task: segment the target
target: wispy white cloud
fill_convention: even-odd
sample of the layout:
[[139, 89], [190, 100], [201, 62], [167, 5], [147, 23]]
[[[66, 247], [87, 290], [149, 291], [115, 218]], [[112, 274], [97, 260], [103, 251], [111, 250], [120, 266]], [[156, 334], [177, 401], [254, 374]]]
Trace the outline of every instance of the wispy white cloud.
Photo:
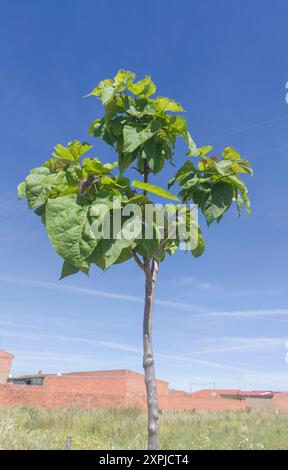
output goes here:
[[[19, 338], [29, 340], [38, 340], [42, 341], [47, 340], [51, 342], [58, 341], [62, 343], [76, 343], [95, 346], [97, 347], [106, 348], [129, 352], [137, 355], [142, 356], [142, 349], [136, 347], [128, 344], [126, 344], [96, 339], [92, 339], [81, 337], [67, 336], [61, 335], [20, 332], [10, 331], [2, 331], [3, 338]], [[193, 363], [201, 366], [220, 369], [237, 372], [250, 372], [250, 369], [228, 365], [218, 362], [211, 361], [194, 358], [187, 355], [175, 355], [161, 352], [157, 352], [156, 356], [171, 360], [183, 362]], [[53, 349], [55, 349], [55, 344], [53, 344]], [[33, 354], [31, 354], [31, 359], [33, 358]]]
[[221, 372], [220, 370], [215, 374], [202, 373], [198, 371], [194, 376], [190, 375], [190, 377], [193, 377], [193, 382], [188, 382], [186, 377], [181, 376], [180, 375], [175, 384], [174, 377], [171, 377], [171, 382], [177, 387], [191, 391], [191, 385], [194, 391], [205, 388], [212, 388], [213, 384], [218, 388], [222, 389], [226, 388], [230, 389], [253, 390], [260, 390], [287, 391], [288, 388], [287, 383], [287, 372], [284, 370], [273, 370], [266, 372], [252, 370], [248, 372], [232, 372], [228, 373], [225, 371]]
[[271, 390], [277, 391], [278, 390], [288, 390], [287, 381], [288, 371], [269, 371], [267, 372], [251, 371], [243, 374], [239, 379], [239, 383], [241, 388], [245, 389]]
[[[197, 359], [197, 356], [208, 354], [224, 353], [238, 351], [265, 351], [282, 347], [284, 352], [287, 342], [285, 338], [273, 338], [267, 337], [245, 338], [238, 337], [230, 338], [222, 337], [217, 339], [211, 338], [202, 338], [195, 341], [195, 351], [181, 354], [180, 355], [158, 354], [161, 356], [178, 361], [189, 362], [203, 366], [226, 370], [233, 372], [246, 373], [252, 373], [251, 369], [247, 369], [246, 367], [240, 367], [232, 365], [228, 365], [221, 362], [207, 360]], [[214, 345], [207, 348], [207, 345]]]
[[[41, 334], [30, 332], [20, 332], [7, 330], [0, 333], [4, 336], [32, 340], [32, 339], [39, 340], [58, 341], [62, 343], [76, 343], [89, 345], [104, 348], [119, 350], [138, 355], [142, 355], [142, 350], [132, 345], [99, 339], [92, 339], [75, 336], [71, 336], [47, 334]], [[106, 291], [101, 291], [87, 288], [77, 287], [72, 285], [18, 278], [13, 278], [1, 277], [0, 282], [13, 283], [47, 289], [63, 290], [81, 294], [139, 303], [143, 303], [142, 297], [134, 296]], [[239, 350], [258, 348], [269, 348], [283, 344], [284, 340], [281, 338], [252, 338], [248, 339], [242, 338], [230, 339], [230, 344], [226, 338], [226, 344], [221, 346], [217, 346], [202, 349], [199, 354], [234, 351]], [[203, 313], [195, 313], [190, 316], [190, 319], [199, 318], [224, 318], [229, 317], [246, 318], [256, 318], [280, 316], [288, 316], [288, 309], [270, 309], [223, 311], [217, 311], [205, 312], [202, 307]], [[220, 369], [241, 374], [249, 374], [253, 372], [245, 367], [231, 365], [215, 361], [205, 360], [195, 357], [198, 353], [189, 352], [184, 354], [175, 355], [163, 352], [158, 352], [157, 355], [170, 360], [191, 363], [204, 367]], [[191, 311], [199, 310], [199, 306], [166, 300], [158, 300], [158, 304], [166, 307], [175, 308]]]
[[62, 363], [71, 363], [75, 364], [80, 363], [86, 364], [88, 359], [85, 354], [81, 355], [78, 353], [65, 352], [45, 350], [39, 350], [35, 349], [31, 350], [27, 349], [23, 350], [15, 349], [14, 348], [13, 353], [17, 360], [23, 363], [31, 365], [31, 358], [34, 358], [33, 362], [40, 360], [46, 363], [48, 362], [57, 363], [61, 362]]
[[287, 293], [288, 291], [286, 288], [281, 289], [277, 288], [268, 288], [264, 289], [256, 289], [230, 290], [232, 291], [227, 290], [225, 291], [225, 295], [233, 297], [250, 296], [274, 295], [279, 295]]
[[221, 369], [234, 372], [248, 373], [252, 372], [251, 369], [244, 368], [236, 366], [224, 364], [224, 363], [217, 362], [192, 358], [187, 355], [174, 355], [163, 353], [158, 353], [157, 355], [164, 358], [176, 361], [192, 363], [202, 366], [212, 368]]
[[[285, 348], [286, 342], [287, 342], [286, 338], [257, 337], [249, 338], [235, 337], [229, 338], [221, 337], [216, 339], [212, 338], [202, 339], [196, 343], [198, 349], [192, 352], [186, 353], [182, 356], [188, 357], [208, 354], [223, 353], [237, 351], [248, 351], [263, 350], [265, 351], [280, 347]], [[207, 344], [209, 345], [207, 349]]]
[[42, 340], [57, 341], [63, 343], [67, 342], [78, 343], [103, 347], [130, 352], [137, 353], [141, 352], [139, 349], [127, 344], [102, 340], [85, 338], [83, 337], [70, 336], [50, 334], [39, 333], [35, 333], [17, 332], [9, 330], [2, 330], [1, 335], [5, 338], [19, 338], [29, 340]]
[[214, 311], [206, 313], [190, 315], [192, 316], [189, 318], [194, 318], [199, 316], [206, 317], [230, 317], [250, 318], [265, 317], [284, 316], [288, 316], [288, 309], [257, 309], [253, 310], [244, 310]]
[[[249, 289], [233, 289], [223, 286], [219, 283], [215, 283], [207, 280], [201, 281], [195, 277], [191, 276], [180, 276], [171, 280], [173, 284], [180, 285], [190, 285], [190, 286], [200, 290], [209, 290], [209, 292], [217, 294], [221, 294], [223, 296], [232, 297], [270, 295], [279, 295], [284, 294], [288, 292], [288, 288], [265, 288], [257, 289], [253, 288]], [[185, 294], [186, 299], [187, 298], [191, 297], [191, 293]]]
[[[156, 299], [155, 303], [161, 306], [188, 311], [196, 312], [191, 315], [191, 318], [201, 317], [205, 318], [232, 317], [248, 318], [284, 316], [288, 316], [288, 309], [264, 309], [242, 310], [209, 311], [204, 306], [161, 299]], [[10, 277], [0, 277], [0, 282], [31, 286], [46, 289], [51, 289], [63, 291], [68, 291], [77, 294], [91, 295], [93, 296], [106, 298], [114, 300], [120, 300], [130, 302], [134, 302], [143, 304], [143, 298], [139, 296], [135, 296], [127, 294], [122, 294], [109, 291], [95, 290], [95, 289], [79, 287], [59, 282], [57, 283], [45, 281], [39, 281], [31, 279], [16, 278]]]
[[56, 351], [33, 349], [27, 349], [14, 349], [13, 352], [15, 358], [13, 366], [13, 376], [34, 373], [38, 373], [40, 370], [44, 373], [68, 372], [94, 370], [100, 369], [123, 368], [123, 364], [127, 367], [138, 367], [141, 362], [138, 355], [120, 356], [119, 354], [112, 357], [107, 355], [107, 351], [97, 351], [92, 355], [84, 350], [75, 352], [54, 350]]
[[181, 285], [190, 285], [195, 287], [196, 288], [206, 290], [220, 291], [222, 289], [220, 285], [217, 285], [207, 281], [200, 281], [196, 278], [191, 276], [181, 276], [176, 278], [175, 278], [170, 281], [174, 284]]
[[39, 327], [34, 325], [30, 325], [21, 323], [15, 322], [4, 321], [0, 320], [0, 325], [8, 326], [18, 328], [25, 328], [35, 330], [39, 330]]
[[[0, 282], [16, 284], [25, 285], [33, 287], [37, 287], [47, 289], [64, 290], [76, 293], [96, 296], [99, 297], [108, 298], [114, 300], [121, 300], [130, 302], [134, 302], [143, 304], [143, 298], [139, 296], [132, 296], [134, 295], [116, 293], [111, 291], [102, 291], [89, 288], [84, 288], [62, 283], [56, 283], [44, 281], [40, 281], [29, 279], [2, 277], [0, 277]], [[188, 311], [205, 311], [206, 309], [202, 306], [186, 303], [160, 299], [156, 299], [155, 304], [166, 307], [171, 308], [175, 308]]]

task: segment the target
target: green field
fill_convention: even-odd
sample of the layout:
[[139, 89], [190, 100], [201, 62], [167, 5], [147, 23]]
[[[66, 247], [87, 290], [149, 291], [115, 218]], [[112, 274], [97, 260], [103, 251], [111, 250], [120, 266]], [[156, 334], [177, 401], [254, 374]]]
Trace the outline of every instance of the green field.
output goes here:
[[[72, 449], [145, 449], [146, 439], [146, 417], [144, 413], [133, 410], [115, 410], [111, 409], [91, 411], [67, 410], [61, 411], [38, 410], [30, 408], [0, 408], [0, 449], [64, 449], [67, 437], [72, 438]], [[162, 449], [261, 449], [288, 449], [288, 415], [277, 415], [259, 413], [229, 412], [215, 414], [211, 413], [198, 413], [183, 412], [179, 413], [166, 413], [162, 415], [161, 438]]]

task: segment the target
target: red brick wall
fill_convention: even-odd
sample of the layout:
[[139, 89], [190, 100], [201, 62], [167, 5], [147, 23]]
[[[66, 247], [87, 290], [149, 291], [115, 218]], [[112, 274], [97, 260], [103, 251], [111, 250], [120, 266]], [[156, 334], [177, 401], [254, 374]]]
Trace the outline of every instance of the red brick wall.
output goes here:
[[0, 384], [4, 384], [6, 383], [9, 376], [13, 359], [13, 356], [10, 355], [4, 352], [0, 351]]
[[119, 407], [123, 406], [123, 397], [114, 393], [104, 395], [100, 395], [93, 393], [74, 392], [62, 391], [58, 389], [46, 389], [45, 387], [37, 386], [13, 385], [0, 385], [0, 404], [10, 406], [30, 406], [50, 408], [64, 408], [68, 407], [91, 408], [105, 407], [106, 406]]
[[51, 376], [45, 377], [43, 386], [14, 385], [10, 384], [6, 385], [0, 385], [0, 404], [6, 405], [25, 406], [35, 406], [53, 408], [62, 407], [74, 407], [91, 408], [109, 406], [117, 407], [124, 406], [125, 384], [125, 374], [118, 371], [107, 374], [103, 373], [92, 376], [91, 374], [80, 375], [72, 374], [73, 375]]
[[279, 394], [274, 396], [273, 400], [275, 408], [275, 411], [281, 413], [288, 413], [288, 393], [281, 393]]
[[271, 412], [274, 413], [275, 411], [275, 403], [273, 399], [267, 399], [250, 397], [247, 400], [247, 405], [250, 410], [257, 411]]
[[160, 408], [164, 411], [173, 411], [187, 410], [194, 411], [208, 411], [212, 412], [217, 411], [222, 411], [229, 410], [234, 411], [239, 410], [243, 410], [247, 409], [246, 401], [242, 401], [230, 399], [214, 398], [194, 398], [188, 395], [179, 396], [171, 394], [169, 397], [160, 397]]
[[68, 376], [64, 375], [62, 376], [52, 376], [45, 378], [43, 388], [49, 390], [50, 392], [55, 391], [74, 393], [79, 392], [84, 394], [91, 393], [97, 395], [110, 395], [112, 394], [124, 397], [125, 387], [125, 376], [112, 376], [107, 377], [87, 376], [80, 376], [74, 375]]
[[[0, 385], [0, 405], [23, 406], [35, 406], [53, 408], [75, 407], [92, 408], [109, 406], [116, 407], [136, 407], [142, 409], [146, 409], [146, 393], [143, 375], [128, 371], [101, 371], [101, 373], [96, 372], [81, 374], [67, 374], [60, 376], [49, 376], [45, 378], [43, 386], [12, 385], [13, 384]], [[184, 410], [207, 411], [240, 410], [245, 410], [248, 402], [235, 400], [218, 398], [196, 398], [185, 392], [168, 392], [168, 382], [158, 381], [159, 402], [161, 410]]]
[[[102, 371], [93, 373], [81, 374], [74, 373], [57, 376], [49, 376], [45, 377], [43, 386], [14, 385], [10, 384], [0, 386], [0, 405], [27, 405], [53, 408], [58, 407], [72, 407], [77, 406], [85, 408], [90, 408], [109, 406], [117, 407], [129, 406], [141, 408], [145, 408], [146, 404], [145, 387], [143, 375], [127, 371]], [[159, 380], [159, 390], [168, 390], [168, 384]]]
[[[144, 410], [146, 406], [146, 398], [144, 394], [136, 394], [124, 399], [124, 395], [117, 390], [108, 389], [106, 386], [102, 388], [102, 393], [95, 393], [94, 389], [80, 391], [80, 389], [69, 390], [68, 383], [63, 381], [64, 388], [60, 387], [58, 382], [49, 379], [49, 386], [4, 385], [0, 385], [0, 404], [10, 406], [30, 406], [50, 408], [81, 407], [79, 408], [96, 408], [108, 406], [116, 407], [133, 406]], [[242, 401], [223, 399], [218, 398], [212, 399], [199, 399], [188, 396], [183, 396], [159, 395], [160, 408], [164, 411], [181, 410], [209, 411], [242, 410], [246, 410], [246, 402]]]
[[[146, 407], [146, 389], [143, 374], [140, 374], [129, 371], [127, 371], [126, 379], [125, 384], [125, 405], [135, 407], [142, 409]], [[157, 387], [159, 395], [168, 396], [168, 382], [157, 380]]]

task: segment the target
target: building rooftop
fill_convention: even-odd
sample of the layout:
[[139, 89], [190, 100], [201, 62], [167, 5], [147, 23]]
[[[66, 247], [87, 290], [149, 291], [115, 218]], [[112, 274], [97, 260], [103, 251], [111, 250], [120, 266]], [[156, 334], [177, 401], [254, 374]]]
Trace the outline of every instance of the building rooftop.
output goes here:
[[0, 355], [3, 356], [7, 356], [13, 358], [14, 358], [14, 355], [8, 352], [1, 349], [0, 350]]
[[271, 398], [275, 395], [281, 393], [276, 391], [249, 391], [237, 389], [204, 389], [191, 393], [193, 397], [203, 398], [212, 397], [225, 397], [225, 396], [229, 397], [233, 396], [246, 398], [247, 397]]
[[[129, 376], [133, 376], [137, 375], [142, 377], [144, 374], [126, 369], [118, 369], [116, 370], [107, 370], [89, 371], [67, 372], [62, 373], [62, 372], [46, 374], [46, 373], [31, 374], [27, 374], [15, 377], [12, 379], [27, 379], [36, 378], [55, 377], [59, 376], [70, 377], [114, 377]], [[168, 383], [168, 382], [157, 378], [158, 382]]]

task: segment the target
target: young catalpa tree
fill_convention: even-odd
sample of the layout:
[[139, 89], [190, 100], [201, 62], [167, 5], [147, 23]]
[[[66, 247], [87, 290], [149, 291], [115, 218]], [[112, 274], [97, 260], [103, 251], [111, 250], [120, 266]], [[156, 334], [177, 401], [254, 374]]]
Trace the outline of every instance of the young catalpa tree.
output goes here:
[[[117, 162], [104, 164], [98, 157], [84, 155], [93, 148], [86, 142], [72, 141], [66, 146], [58, 144], [52, 158], [31, 171], [18, 188], [19, 198], [27, 198], [29, 207], [41, 218], [54, 249], [64, 260], [61, 279], [81, 271], [87, 275], [92, 264], [105, 271], [112, 265], [134, 260], [145, 275], [145, 303], [143, 325], [143, 363], [147, 396], [148, 418], [148, 449], [159, 449], [159, 412], [152, 340], [152, 314], [159, 264], [164, 261], [167, 254], [172, 255], [182, 246], [196, 258], [204, 252], [204, 242], [194, 208], [198, 207], [205, 217], [209, 226], [213, 221], [219, 222], [234, 202], [239, 212], [244, 204], [249, 214], [250, 210], [247, 187], [240, 178], [241, 174], [252, 173], [250, 163], [242, 158], [233, 147], [225, 147], [221, 157], [213, 156], [211, 146], [197, 148], [188, 131], [187, 123], [182, 114], [184, 110], [180, 104], [170, 98], [162, 97], [151, 98], [157, 88], [149, 76], [137, 82], [135, 74], [129, 71], [120, 70], [114, 78], [101, 81], [89, 95], [101, 99], [104, 109], [104, 116], [94, 120], [89, 128], [89, 135], [101, 139], [114, 148], [117, 154]], [[183, 139], [187, 145], [187, 160], [167, 184], [167, 189], [151, 184], [150, 177], [161, 172], [166, 162], [175, 166], [174, 159], [175, 144], [178, 137]], [[154, 196], [175, 201], [161, 208], [152, 201]], [[131, 181], [123, 175], [129, 167], [137, 171], [137, 179]], [[168, 191], [176, 185], [179, 192], [177, 196]]]

